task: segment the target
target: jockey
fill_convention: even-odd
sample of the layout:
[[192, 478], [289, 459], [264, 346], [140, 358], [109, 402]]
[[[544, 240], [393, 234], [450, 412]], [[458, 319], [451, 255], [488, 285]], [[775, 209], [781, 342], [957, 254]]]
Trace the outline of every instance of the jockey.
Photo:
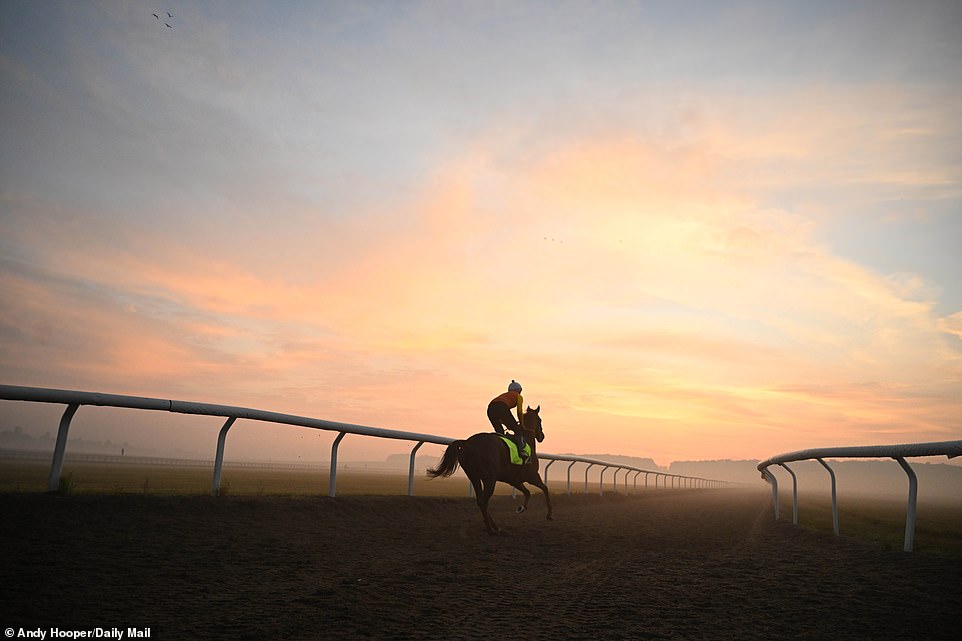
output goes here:
[[[519, 453], [523, 463], [527, 463], [527, 458], [523, 450], [525, 443], [523, 431], [524, 422], [523, 407], [522, 387], [517, 381], [512, 380], [508, 387], [508, 391], [499, 395], [490, 402], [487, 409], [487, 417], [498, 434], [505, 434], [505, 428], [512, 431], [514, 441], [517, 445]], [[516, 421], [510, 412], [513, 407], [516, 411], [519, 420]]]

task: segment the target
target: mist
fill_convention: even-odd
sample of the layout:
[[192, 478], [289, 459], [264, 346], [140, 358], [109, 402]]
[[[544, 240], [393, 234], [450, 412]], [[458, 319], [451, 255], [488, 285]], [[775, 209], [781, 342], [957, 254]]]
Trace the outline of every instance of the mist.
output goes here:
[[[889, 459], [871, 460], [826, 460], [835, 472], [837, 494], [841, 504], [849, 497], [905, 499], [908, 489], [908, 478], [896, 461]], [[957, 461], [950, 461], [944, 457], [926, 457], [907, 460], [917, 475], [919, 485], [918, 494], [919, 501], [962, 503], [962, 465]], [[671, 473], [720, 479], [747, 486], [763, 484], [757, 467], [759, 460], [720, 460], [716, 461], [680, 461], [670, 464]], [[800, 461], [787, 464], [796, 475], [800, 494], [831, 496], [831, 481], [828, 472], [816, 461]], [[778, 481], [780, 493], [792, 492], [792, 478], [784, 468], [777, 465], [768, 467]]]

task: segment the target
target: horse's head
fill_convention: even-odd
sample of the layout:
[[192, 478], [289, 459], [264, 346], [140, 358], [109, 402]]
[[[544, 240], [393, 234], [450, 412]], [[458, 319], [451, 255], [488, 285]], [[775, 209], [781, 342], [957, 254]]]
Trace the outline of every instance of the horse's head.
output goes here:
[[528, 406], [524, 415], [524, 420], [525, 432], [534, 436], [538, 442], [542, 442], [544, 440], [544, 436], [541, 418], [539, 414], [540, 410], [540, 404], [537, 408], [533, 409]]

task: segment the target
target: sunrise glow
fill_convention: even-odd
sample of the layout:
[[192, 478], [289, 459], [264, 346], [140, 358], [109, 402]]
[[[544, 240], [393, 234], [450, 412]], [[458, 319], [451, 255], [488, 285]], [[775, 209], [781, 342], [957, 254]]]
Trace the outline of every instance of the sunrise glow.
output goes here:
[[[676, 8], [675, 3], [530, 5], [513, 12], [476, 4], [318, 4], [282, 12], [263, 5], [183, 4], [176, 30], [156, 31], [147, 4], [3, 3], [0, 55], [4, 133], [0, 154], [0, 362], [2, 382], [223, 403], [456, 437], [487, 429], [484, 407], [512, 378], [523, 382], [528, 403], [542, 406], [548, 451], [649, 456], [658, 461], [764, 457], [806, 447], [953, 439], [962, 432], [962, 84], [959, 6], [857, 3], [829, 12], [801, 3]], [[279, 430], [250, 446], [280, 458], [298, 450], [297, 432]], [[89, 437], [154, 439], [100, 423], [87, 426]], [[0, 427], [54, 428], [28, 425], [20, 407], [2, 404]]]

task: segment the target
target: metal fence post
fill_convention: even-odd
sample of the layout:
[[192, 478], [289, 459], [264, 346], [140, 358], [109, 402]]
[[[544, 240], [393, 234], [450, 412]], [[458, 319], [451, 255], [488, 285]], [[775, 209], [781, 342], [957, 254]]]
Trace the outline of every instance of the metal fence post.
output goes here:
[[410, 457], [408, 487], [408, 496], [413, 496], [414, 473], [416, 453], [420, 447], [424, 444], [424, 441], [419, 441], [414, 447], [411, 452]]
[[831, 480], [832, 511], [833, 517], [833, 528], [835, 536], [839, 536], [838, 508], [837, 504], [836, 483], [836, 477], [832, 468], [821, 458], [815, 459], [829, 472]]
[[567, 469], [567, 494], [571, 496], [571, 469], [578, 461], [571, 461]]
[[229, 417], [220, 430], [218, 436], [215, 458], [214, 472], [212, 486], [212, 494], [217, 497], [220, 493], [224, 452], [227, 433], [235, 421], [237, 417]]
[[329, 486], [329, 497], [336, 497], [336, 481], [337, 459], [337, 453], [339, 444], [346, 434], [346, 432], [339, 432], [332, 445], [331, 462]]
[[595, 464], [591, 463], [589, 464], [588, 464], [585, 470], [585, 486], [584, 493], [588, 495], [588, 472], [593, 465]]
[[604, 472], [612, 466], [604, 466], [601, 471], [599, 483], [599, 495], [603, 496], [604, 492], [603, 485]]
[[67, 442], [67, 437], [71, 421], [79, 407], [79, 404], [69, 404], [65, 410], [60, 421], [51, 467], [48, 480], [48, 490], [52, 492], [59, 490], [60, 479], [65, 456], [65, 450]]
[[795, 473], [786, 465], [783, 463], [778, 464], [788, 471], [792, 478], [793, 482], [793, 526], [797, 526], [798, 522], [798, 503], [797, 480]]
[[903, 550], [906, 552], [912, 552], [914, 544], [914, 536], [916, 516], [917, 490], [918, 484], [915, 472], [903, 457], [896, 457], [895, 459], [905, 472], [908, 477], [909, 483], [905, 531], [905, 536]]
[[548, 484], [548, 471], [551, 465], [556, 461], [553, 459], [548, 462], [544, 469], [543, 481], [547, 486]]
[[774, 517], [777, 522], [780, 518], [778, 483], [776, 477], [767, 468], [763, 470], [763, 476], [772, 486], [773, 499]]

